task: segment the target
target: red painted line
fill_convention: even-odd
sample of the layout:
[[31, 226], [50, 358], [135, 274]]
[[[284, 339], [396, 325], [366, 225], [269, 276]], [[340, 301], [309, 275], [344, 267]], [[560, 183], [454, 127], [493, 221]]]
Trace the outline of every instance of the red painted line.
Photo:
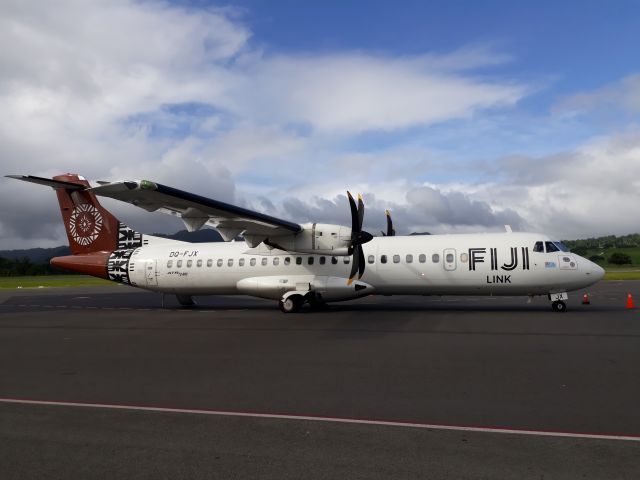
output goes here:
[[117, 410], [143, 411], [163, 413], [172, 413], [257, 418], [293, 420], [354, 424], [439, 430], [474, 432], [556, 437], [592, 439], [633, 441], [640, 442], [640, 435], [574, 432], [568, 431], [540, 430], [468, 425], [435, 424], [407, 421], [397, 421], [348, 417], [334, 417], [330, 416], [255, 412], [165, 407], [158, 406], [103, 403], [95, 403], [49, 400], [40, 400], [21, 398], [0, 398], [0, 403], [88, 408], [97, 408]]

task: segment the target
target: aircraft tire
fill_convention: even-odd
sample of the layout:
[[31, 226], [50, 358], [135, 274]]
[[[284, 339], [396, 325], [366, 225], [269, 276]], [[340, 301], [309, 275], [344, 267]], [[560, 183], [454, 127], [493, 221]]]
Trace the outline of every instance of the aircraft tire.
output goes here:
[[552, 303], [552, 307], [553, 311], [557, 312], [562, 313], [566, 312], [567, 307], [564, 301], [555, 301]]
[[300, 310], [304, 301], [303, 297], [299, 295], [292, 295], [288, 297], [283, 301], [279, 301], [279, 306], [280, 310], [284, 313], [294, 313]]

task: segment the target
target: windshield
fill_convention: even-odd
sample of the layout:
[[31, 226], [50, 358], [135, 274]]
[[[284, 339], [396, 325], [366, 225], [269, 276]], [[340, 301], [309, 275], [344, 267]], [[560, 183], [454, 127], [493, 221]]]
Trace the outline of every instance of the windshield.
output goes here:
[[569, 252], [570, 250], [568, 247], [561, 242], [559, 241], [555, 241], [553, 242], [556, 247], [558, 247], [559, 250], [563, 252]]

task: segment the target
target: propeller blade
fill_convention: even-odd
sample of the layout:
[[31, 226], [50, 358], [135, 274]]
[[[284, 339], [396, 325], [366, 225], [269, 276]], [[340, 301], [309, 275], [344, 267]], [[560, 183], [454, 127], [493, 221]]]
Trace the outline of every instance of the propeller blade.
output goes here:
[[358, 232], [359, 231], [358, 224], [358, 212], [355, 201], [354, 201], [353, 197], [349, 191], [347, 191], [348, 198], [351, 212], [352, 228], [352, 233]]
[[384, 234], [382, 235], [387, 236], [395, 236], [395, 230], [393, 229], [393, 225], [390, 212], [389, 210], [385, 210], [386, 219], [387, 223], [387, 230], [386, 235]]
[[362, 230], [363, 219], [364, 215], [364, 204], [362, 196], [358, 193], [358, 199], [357, 206], [352, 194], [348, 190], [347, 192], [351, 213], [352, 222], [351, 241], [348, 250], [348, 255], [352, 255], [351, 269], [347, 284], [350, 286], [356, 276], [360, 279], [365, 271], [365, 259], [363, 250], [361, 245], [372, 240], [373, 236], [369, 233]]
[[[351, 269], [349, 277], [347, 284], [350, 286], [359, 270], [358, 258], [359, 260], [358, 255], [354, 254], [352, 257], [352, 262]], [[356, 245], [355, 249], [360, 249], [361, 247]]]
[[358, 248], [358, 261], [359, 263], [358, 268], [359, 266], [358, 273], [358, 279], [360, 279], [363, 275], [365, 268], [365, 259], [363, 249], [361, 245], [358, 245], [357, 250]]

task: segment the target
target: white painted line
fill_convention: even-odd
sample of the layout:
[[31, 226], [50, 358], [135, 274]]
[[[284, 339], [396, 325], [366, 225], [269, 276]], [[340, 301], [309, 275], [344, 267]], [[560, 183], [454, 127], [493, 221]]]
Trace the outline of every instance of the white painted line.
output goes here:
[[197, 409], [192, 409], [116, 404], [90, 403], [9, 398], [0, 398], [0, 403], [73, 407], [156, 412], [165, 413], [188, 414], [275, 419], [294, 420], [367, 425], [414, 428], [437, 430], [521, 435], [605, 440], [616, 440], [640, 442], [640, 435], [622, 435], [536, 430], [516, 429], [497, 427], [485, 427], [419, 423], [337, 417], [301, 415], [278, 414]]

